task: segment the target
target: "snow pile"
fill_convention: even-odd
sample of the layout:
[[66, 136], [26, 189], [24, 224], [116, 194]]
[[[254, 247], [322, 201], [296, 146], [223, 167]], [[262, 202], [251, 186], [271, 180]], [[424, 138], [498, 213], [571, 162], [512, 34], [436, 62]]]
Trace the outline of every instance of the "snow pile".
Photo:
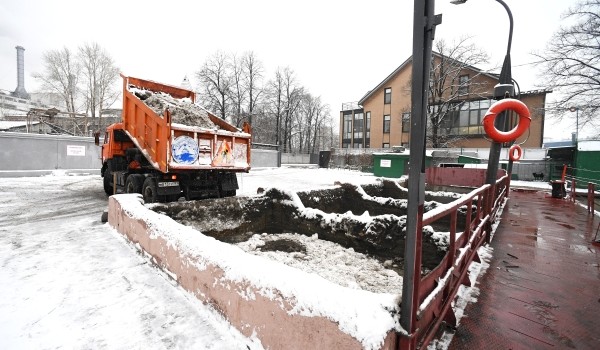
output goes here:
[[[481, 260], [481, 263], [473, 261], [469, 266], [468, 276], [472, 287], [470, 287], [463, 285], [460, 286], [455, 299], [452, 304], [452, 309], [455, 315], [458, 327], [460, 326], [460, 322], [464, 314], [465, 309], [469, 303], [475, 303], [479, 300], [477, 298], [480, 294], [480, 289], [476, 286], [479, 276], [484, 275], [490, 265], [490, 262], [493, 256], [493, 248], [488, 245], [480, 247], [477, 252]], [[454, 331], [444, 331], [440, 337], [435, 339], [428, 345], [427, 349], [429, 350], [448, 349], [452, 340], [454, 335]]]
[[[317, 233], [311, 237], [291, 233], [277, 234], [263, 234], [254, 234], [249, 241], [236, 244], [243, 250], [252, 254], [262, 256], [309, 273], [314, 273], [338, 285], [355, 289], [360, 289], [376, 293], [399, 293], [402, 289], [402, 277], [392, 270], [385, 268], [380, 262], [361, 253], [356, 252], [351, 248], [344, 248], [338, 244], [318, 239]], [[288, 242], [286, 247], [269, 248], [269, 244], [278, 242]], [[298, 249], [285, 249], [291, 246]]]
[[[138, 195], [117, 195], [113, 197], [131, 217], [145, 220], [151, 233], [151, 237], [160, 237], [166, 240], [169, 245], [184, 255], [198, 257], [194, 263], [198, 269], [203, 270], [209, 265], [218, 266], [224, 271], [223, 277], [215, 282], [225, 285], [232, 281], [236, 283], [249, 283], [257, 289], [262, 296], [278, 302], [282, 305], [291, 304], [292, 306], [288, 313], [311, 317], [325, 317], [337, 323], [340, 330], [354, 337], [367, 349], [377, 349], [382, 345], [386, 335], [391, 330], [401, 331], [398, 318], [400, 294], [378, 293], [338, 286], [318, 275], [304, 272], [286, 265], [244, 252], [241, 248], [208, 237], [193, 229], [180, 224], [170, 218], [147, 209], [141, 204]], [[237, 292], [243, 297], [251, 299], [252, 295], [245, 290]]]
[[162, 92], [154, 92], [130, 86], [129, 90], [149, 107], [158, 115], [162, 115], [167, 108], [171, 115], [172, 122], [187, 125], [210, 129], [218, 129], [218, 126], [213, 123], [208, 115], [208, 112], [201, 107], [195, 104], [188, 98], [177, 99], [166, 93]]

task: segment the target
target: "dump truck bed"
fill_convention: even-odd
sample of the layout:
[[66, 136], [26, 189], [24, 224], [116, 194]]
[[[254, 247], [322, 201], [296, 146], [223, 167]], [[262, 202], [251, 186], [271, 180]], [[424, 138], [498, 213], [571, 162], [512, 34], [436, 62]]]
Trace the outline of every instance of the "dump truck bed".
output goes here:
[[123, 104], [122, 121], [126, 132], [154, 167], [164, 173], [181, 170], [219, 169], [246, 173], [250, 168], [250, 134], [242, 131], [195, 104], [195, 93], [188, 90], [137, 78], [123, 76]]

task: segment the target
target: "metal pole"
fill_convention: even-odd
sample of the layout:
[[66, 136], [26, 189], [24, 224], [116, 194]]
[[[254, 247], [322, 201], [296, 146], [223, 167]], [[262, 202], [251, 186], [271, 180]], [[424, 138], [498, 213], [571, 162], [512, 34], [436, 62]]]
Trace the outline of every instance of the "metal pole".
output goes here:
[[[513, 19], [512, 14], [507, 4], [501, 0], [495, 0], [498, 2], [505, 8], [509, 18], [509, 33], [506, 56], [505, 57], [500, 75], [499, 82], [494, 91], [494, 98], [498, 100], [509, 97], [514, 96], [514, 87], [512, 83], [511, 64], [510, 51], [511, 51], [513, 27]], [[494, 185], [497, 178], [497, 174], [502, 144], [494, 141], [491, 146], [490, 149], [486, 179], [486, 183], [489, 184]], [[506, 113], [502, 112], [496, 119], [495, 126], [501, 130], [506, 131], [505, 128]], [[495, 192], [492, 189], [490, 201], [492, 199]]]
[[401, 346], [406, 349], [416, 349], [416, 312], [418, 308], [419, 283], [421, 278], [421, 244], [425, 175], [425, 142], [427, 119], [427, 93], [429, 82], [429, 75], [435, 26], [441, 23], [441, 15], [434, 16], [434, 0], [414, 0], [412, 75], [411, 116], [408, 192], [407, 219], [404, 260], [404, 281], [403, 285], [400, 323], [404, 330], [408, 333], [408, 337], [401, 338]]

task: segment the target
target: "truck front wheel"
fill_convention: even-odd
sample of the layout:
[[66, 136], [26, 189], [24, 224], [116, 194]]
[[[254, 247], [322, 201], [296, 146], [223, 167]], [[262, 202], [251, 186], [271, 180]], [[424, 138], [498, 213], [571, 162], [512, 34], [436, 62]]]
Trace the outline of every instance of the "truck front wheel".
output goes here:
[[114, 194], [113, 191], [112, 174], [110, 171], [106, 170], [104, 173], [103, 180], [103, 184], [105, 192], [108, 195], [106, 196], [110, 196]]
[[145, 179], [145, 180], [142, 187], [142, 192], [143, 198], [145, 203], [151, 203], [158, 202], [158, 199], [156, 182], [153, 178], [149, 177]]

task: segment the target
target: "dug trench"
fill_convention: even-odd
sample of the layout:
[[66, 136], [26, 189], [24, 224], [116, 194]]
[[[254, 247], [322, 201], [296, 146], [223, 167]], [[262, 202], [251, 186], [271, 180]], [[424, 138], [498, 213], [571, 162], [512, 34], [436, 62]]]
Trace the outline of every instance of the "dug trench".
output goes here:
[[[407, 204], [406, 195], [407, 190], [394, 181], [381, 181], [375, 184], [362, 186], [343, 184], [334, 188], [295, 193], [273, 188], [256, 197], [235, 197], [149, 205], [150, 209], [170, 217], [181, 224], [191, 226], [205, 234], [221, 241], [234, 244], [247, 241], [255, 234], [295, 233], [310, 236], [317, 234], [319, 239], [329, 241], [372, 257], [402, 275]], [[423, 272], [430, 271], [438, 265], [448, 249], [448, 235], [433, 234], [449, 232], [450, 217], [439, 219], [432, 227], [423, 230], [422, 254]], [[425, 212], [431, 210], [444, 203], [450, 202], [461, 196], [457, 194], [426, 192]], [[263, 250], [275, 250], [289, 252], [300, 252], [304, 249], [299, 242], [281, 239], [269, 243]], [[463, 230], [464, 219], [467, 209], [465, 205], [458, 213], [458, 232]]]

